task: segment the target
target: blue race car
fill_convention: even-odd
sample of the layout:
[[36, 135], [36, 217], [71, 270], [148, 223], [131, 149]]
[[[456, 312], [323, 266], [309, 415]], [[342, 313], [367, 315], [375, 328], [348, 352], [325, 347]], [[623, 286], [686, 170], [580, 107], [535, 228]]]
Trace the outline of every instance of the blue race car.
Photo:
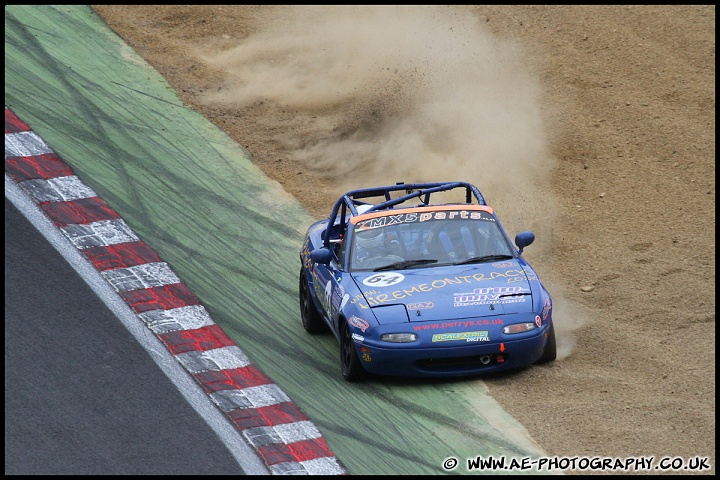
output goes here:
[[299, 297], [303, 326], [311, 335], [331, 330], [340, 343], [341, 374], [347, 381], [358, 381], [372, 374], [423, 377], [463, 376], [520, 368], [556, 360], [556, 344], [552, 315], [552, 299], [530, 266], [521, 256], [523, 249], [535, 240], [532, 232], [517, 233], [514, 247], [495, 214], [475, 185], [464, 182], [405, 184], [354, 190], [341, 196], [336, 202], [329, 217], [310, 225], [300, 254]]

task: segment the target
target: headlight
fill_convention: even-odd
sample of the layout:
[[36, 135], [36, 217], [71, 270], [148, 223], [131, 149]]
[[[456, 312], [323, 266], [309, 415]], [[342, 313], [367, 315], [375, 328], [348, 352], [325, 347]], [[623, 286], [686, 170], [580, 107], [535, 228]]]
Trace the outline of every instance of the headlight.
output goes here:
[[509, 325], [503, 327], [503, 333], [508, 334], [512, 334], [521, 333], [533, 330], [533, 329], [538, 328], [536, 324], [532, 322], [527, 322], [525, 323], [521, 323]]
[[381, 340], [386, 342], [399, 343], [408, 343], [413, 342], [417, 340], [417, 335], [412, 333], [389, 333], [381, 335]]

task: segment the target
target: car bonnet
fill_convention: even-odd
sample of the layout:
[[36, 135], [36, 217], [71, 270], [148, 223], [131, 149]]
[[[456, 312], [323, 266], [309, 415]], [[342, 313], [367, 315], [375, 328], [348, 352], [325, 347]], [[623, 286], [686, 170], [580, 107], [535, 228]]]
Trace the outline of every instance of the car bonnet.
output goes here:
[[373, 272], [355, 272], [351, 275], [361, 291], [368, 306], [377, 311], [377, 307], [396, 305], [404, 305], [407, 310], [410, 321], [436, 321], [446, 319], [491, 316], [532, 311], [532, 299], [530, 285], [526, 273], [515, 259], [500, 262], [453, 266], [440, 266], [428, 268]]

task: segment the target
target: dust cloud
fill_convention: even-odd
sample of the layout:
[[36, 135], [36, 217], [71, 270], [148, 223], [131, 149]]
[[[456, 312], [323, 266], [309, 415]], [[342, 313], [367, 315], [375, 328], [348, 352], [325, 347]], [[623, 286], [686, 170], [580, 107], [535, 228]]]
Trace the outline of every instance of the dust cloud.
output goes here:
[[[493, 37], [470, 6], [407, 6], [373, 5], [369, 6], [283, 6], [268, 10], [259, 30], [248, 34], [235, 46], [203, 58], [210, 65], [225, 71], [225, 85], [204, 97], [206, 103], [242, 109], [262, 105], [293, 112], [299, 122], [305, 118], [304, 128], [289, 128], [276, 139], [288, 146], [287, 155], [308, 168], [334, 179], [338, 194], [350, 189], [403, 182], [468, 181], [478, 186], [489, 204], [494, 207], [511, 236], [522, 230], [533, 230], [539, 240], [526, 252], [545, 257], [550, 252], [556, 200], [549, 189], [549, 179], [555, 160], [550, 151], [542, 115], [541, 90], [520, 44]], [[572, 350], [572, 337], [564, 334], [558, 340], [559, 348]]]

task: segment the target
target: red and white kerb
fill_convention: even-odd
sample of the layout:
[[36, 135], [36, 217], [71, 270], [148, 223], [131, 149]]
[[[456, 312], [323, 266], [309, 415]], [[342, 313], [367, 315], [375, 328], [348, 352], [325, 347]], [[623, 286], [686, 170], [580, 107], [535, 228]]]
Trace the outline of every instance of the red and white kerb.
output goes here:
[[230, 418], [263, 460], [272, 474], [296, 474], [329, 475], [346, 473], [315, 426], [278, 386], [253, 365], [242, 351], [210, 317], [198, 298], [178, 277], [153, 249], [141, 240], [121, 217], [75, 175], [71, 168], [33, 131], [6, 107], [5, 112], [5, 171], [63, 233], [85, 256], [201, 386], [215, 404]]

